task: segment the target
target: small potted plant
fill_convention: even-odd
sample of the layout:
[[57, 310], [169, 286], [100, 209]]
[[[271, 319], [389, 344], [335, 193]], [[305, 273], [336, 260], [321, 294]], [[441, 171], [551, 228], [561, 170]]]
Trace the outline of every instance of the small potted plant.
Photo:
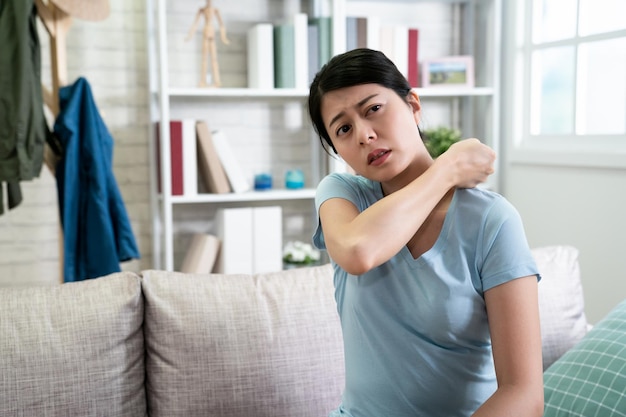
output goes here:
[[287, 269], [303, 266], [307, 266], [315, 264], [320, 261], [320, 252], [317, 250], [310, 244], [299, 241], [290, 241], [285, 246], [283, 252], [283, 262], [286, 270]]
[[461, 133], [458, 129], [454, 129], [446, 127], [437, 127], [437, 128], [425, 130], [423, 133], [425, 146], [432, 157], [435, 158], [439, 156], [443, 153], [453, 144], [461, 139]]

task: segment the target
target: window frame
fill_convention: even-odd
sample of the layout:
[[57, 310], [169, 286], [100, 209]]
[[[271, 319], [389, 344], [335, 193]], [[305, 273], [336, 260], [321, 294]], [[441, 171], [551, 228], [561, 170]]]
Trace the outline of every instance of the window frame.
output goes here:
[[[579, 36], [578, 29], [573, 37], [561, 40], [551, 41], [535, 44], [533, 40], [533, 0], [509, 3], [510, 10], [506, 11], [503, 28], [505, 32], [505, 53], [504, 78], [509, 80], [505, 95], [509, 95], [508, 106], [504, 113], [512, 112], [502, 120], [506, 123], [502, 132], [511, 132], [508, 157], [511, 162], [519, 162], [537, 164], [618, 168], [626, 168], [626, 133], [609, 135], [589, 134], [583, 135], [577, 134], [575, 126], [573, 134], [553, 135], [531, 135], [531, 122], [532, 56], [534, 52], [557, 46], [574, 46], [575, 78], [574, 95], [578, 100], [578, 54], [580, 45], [596, 41], [626, 38], [626, 29], [590, 35]], [[574, 124], [576, 121], [576, 113], [574, 113]], [[577, 101], [572, 106], [577, 107]]]

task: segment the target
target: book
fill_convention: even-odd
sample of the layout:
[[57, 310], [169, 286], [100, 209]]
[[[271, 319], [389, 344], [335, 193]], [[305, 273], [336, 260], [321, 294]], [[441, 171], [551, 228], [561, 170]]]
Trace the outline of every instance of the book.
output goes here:
[[308, 27], [308, 81], [309, 85], [312, 83], [317, 73], [321, 68], [319, 57], [319, 46], [318, 25], [312, 24], [309, 20]]
[[294, 25], [288, 22], [286, 23], [278, 24], [274, 26], [274, 82], [275, 88], [295, 88], [295, 58], [294, 54], [295, 48]]
[[183, 195], [188, 196], [197, 195], [198, 191], [197, 185], [198, 181], [197, 147], [196, 132], [196, 121], [193, 119], [184, 119], [181, 121], [182, 127], [182, 154], [183, 176]]
[[252, 235], [253, 221], [252, 208], [248, 207], [241, 208], [219, 208], [216, 213], [215, 222], [216, 235], [221, 240], [221, 245], [217, 259], [215, 271], [219, 273], [230, 274], [236, 273], [247, 274], [253, 273], [253, 244]]
[[381, 28], [380, 23], [380, 19], [376, 16], [348, 16], [346, 19], [346, 49], [348, 50], [356, 48], [367, 48], [381, 50], [381, 36], [380, 32]]
[[408, 39], [409, 39], [407, 27], [402, 25], [396, 25], [392, 26], [380, 26], [380, 51], [384, 53], [396, 66], [401, 73], [406, 77], [408, 77]]
[[368, 19], [364, 17], [356, 17], [356, 35], [357, 33], [356, 46], [358, 48], [364, 48], [368, 47], [367, 43], [368, 23]]
[[232, 192], [226, 173], [215, 148], [211, 132], [208, 125], [205, 121], [197, 121], [196, 125], [198, 156], [198, 170], [202, 181], [206, 189], [210, 193], [223, 194]]
[[253, 245], [253, 273], [260, 273], [273, 272], [282, 270], [282, 208], [279, 206], [270, 206], [266, 207], [254, 207], [252, 213], [253, 219], [252, 223], [253, 227], [252, 237]]
[[366, 38], [366, 46], [371, 49], [378, 50], [380, 49], [380, 26], [381, 28], [380, 19], [378, 16], [368, 16], [366, 19], [366, 25], [367, 29]]
[[317, 26], [318, 38], [319, 64], [320, 68], [328, 62], [332, 56], [332, 18], [328, 16], [318, 16], [309, 18], [309, 24]]
[[274, 89], [274, 62], [273, 25], [269, 23], [258, 23], [248, 30], [247, 37], [247, 44], [248, 48], [247, 52], [248, 66], [248, 88]]
[[294, 40], [294, 50], [293, 54], [294, 58], [294, 87], [300, 89], [307, 89], [309, 85], [308, 80], [309, 79], [308, 72], [308, 17], [306, 13], [295, 13], [292, 17], [290, 22], [293, 26]]
[[277, 206], [261, 207], [225, 208], [218, 209], [216, 215], [216, 236], [221, 241], [221, 245], [216, 264], [215, 271], [221, 273], [260, 273], [280, 271], [282, 267], [282, 208]]
[[[170, 123], [170, 168], [171, 174], [170, 183], [172, 196], [178, 196], [183, 195], [184, 191], [183, 170], [183, 164], [182, 121], [171, 120]], [[159, 194], [162, 190], [161, 148], [160, 138], [161, 126], [160, 122], [156, 122], [156, 128], [157, 178]]]
[[378, 50], [380, 44], [379, 37], [380, 25], [378, 17], [364, 17], [350, 16], [346, 18], [346, 49], [349, 50], [357, 48], [368, 48]]
[[403, 25], [394, 25], [392, 38], [393, 40], [393, 57], [392, 59], [402, 74], [408, 79], [408, 58], [409, 42], [408, 27]]
[[189, 246], [181, 266], [181, 272], [188, 273], [192, 273], [207, 274], [212, 272], [219, 252], [220, 245], [220, 241], [218, 237], [214, 235], [205, 233], [198, 233], [193, 235]]
[[233, 192], [238, 193], [246, 192], [252, 190], [251, 181], [247, 181], [243, 168], [237, 159], [237, 157], [223, 130], [219, 130], [212, 132], [212, 137], [216, 152], [226, 174], [231, 188]]
[[418, 55], [419, 47], [419, 30], [415, 28], [408, 28], [408, 76], [407, 78], [411, 87], [419, 87], [419, 53]]
[[346, 50], [349, 51], [358, 48], [358, 17], [348, 16], [346, 18]]

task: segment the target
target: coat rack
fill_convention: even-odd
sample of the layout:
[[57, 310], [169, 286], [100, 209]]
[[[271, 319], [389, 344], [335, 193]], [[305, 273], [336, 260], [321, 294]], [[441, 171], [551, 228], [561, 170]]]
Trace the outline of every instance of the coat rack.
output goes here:
[[[52, 78], [52, 90], [42, 85], [44, 103], [48, 106], [54, 117], [58, 116], [59, 110], [58, 96], [60, 88], [67, 83], [67, 72], [66, 45], [67, 35], [72, 23], [72, 17], [67, 13], [58, 7], [54, 2], [50, 1], [46, 4], [43, 0], [36, 0], [36, 4], [39, 15], [50, 37], [51, 66]], [[49, 167], [53, 172], [55, 167]]]
[[[67, 35], [71, 26], [73, 16], [83, 20], [98, 21], [105, 19], [109, 14], [109, 5], [108, 0], [47, 0], [35, 0], [38, 14], [50, 38], [51, 72], [51, 90], [42, 84], [43, 100], [55, 119], [60, 112], [59, 97], [59, 91], [61, 87], [67, 84]], [[46, 144], [44, 158], [46, 165], [54, 175], [55, 172], [57, 157]], [[59, 237], [59, 246], [60, 282], [64, 282], [63, 264], [64, 258], [62, 229], [60, 226]]]

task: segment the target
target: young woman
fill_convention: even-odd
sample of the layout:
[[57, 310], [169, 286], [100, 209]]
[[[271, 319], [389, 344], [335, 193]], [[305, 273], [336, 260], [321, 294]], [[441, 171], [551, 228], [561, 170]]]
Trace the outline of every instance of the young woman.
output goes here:
[[344, 336], [346, 383], [341, 405], [330, 416], [371, 417], [413, 416], [542, 416], [543, 408], [542, 361], [537, 295], [538, 273], [517, 211], [499, 194], [474, 187], [493, 173], [494, 152], [474, 139], [460, 141], [433, 162], [419, 135], [421, 102], [399, 70], [380, 52], [359, 48], [333, 58], [316, 76], [310, 88], [309, 109], [314, 126], [320, 136], [358, 175], [332, 173], [320, 182], [315, 200], [320, 222], [313, 238], [316, 247], [327, 250], [334, 266], [335, 293]]

